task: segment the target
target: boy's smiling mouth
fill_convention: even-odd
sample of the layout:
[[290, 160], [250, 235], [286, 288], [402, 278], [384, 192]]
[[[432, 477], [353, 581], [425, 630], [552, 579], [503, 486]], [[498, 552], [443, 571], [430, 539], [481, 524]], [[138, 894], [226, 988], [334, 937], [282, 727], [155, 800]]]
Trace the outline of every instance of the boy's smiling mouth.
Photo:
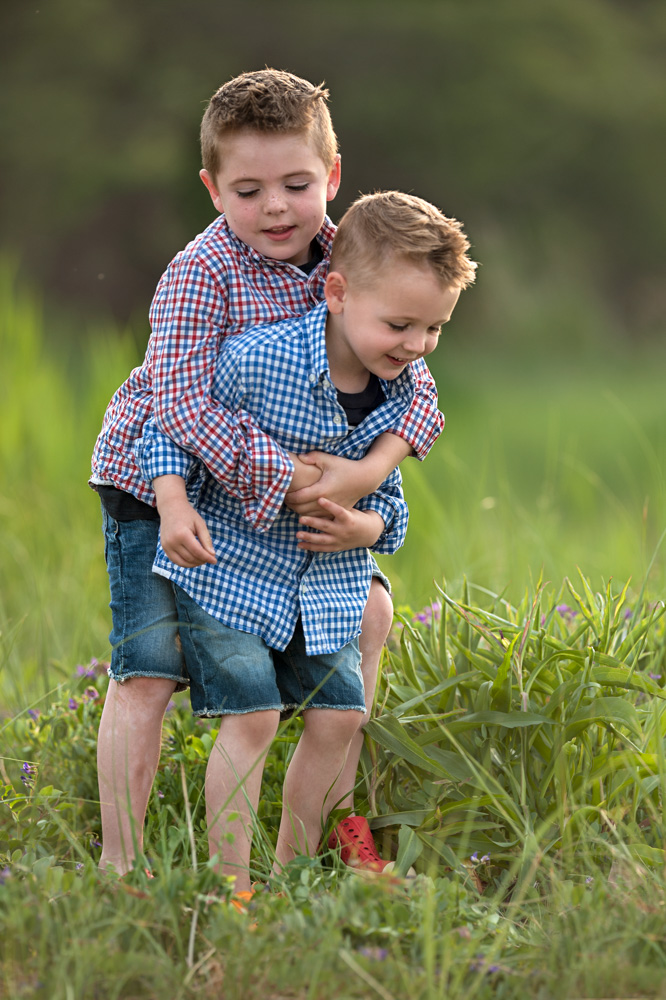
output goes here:
[[295, 231], [296, 226], [292, 225], [283, 225], [264, 229], [265, 234], [270, 238], [278, 240], [285, 239]]

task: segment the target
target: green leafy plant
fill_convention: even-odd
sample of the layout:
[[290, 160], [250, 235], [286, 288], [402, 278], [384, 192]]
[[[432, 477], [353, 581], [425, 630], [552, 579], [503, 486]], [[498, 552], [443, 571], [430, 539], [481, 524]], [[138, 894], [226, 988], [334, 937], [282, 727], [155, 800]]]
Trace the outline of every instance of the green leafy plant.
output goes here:
[[374, 832], [400, 827], [400, 856], [426, 871], [443, 864], [455, 867], [471, 856], [492, 859], [491, 871], [528, 874], [542, 857], [566, 855], [570, 861], [583, 844], [587, 854], [592, 843], [601, 858], [611, 860], [615, 843], [621, 838], [632, 856], [655, 865], [664, 863], [662, 808], [665, 766], [662, 741], [666, 720], [666, 706], [661, 671], [664, 660], [664, 604], [626, 604], [626, 589], [594, 594], [583, 577], [578, 589], [567, 579], [559, 595], [549, 599], [541, 586], [516, 609], [499, 597], [490, 597], [484, 607], [471, 606], [467, 591], [459, 602], [445, 592], [422, 614], [401, 613], [378, 695], [378, 713], [367, 727], [363, 790], [375, 815]]

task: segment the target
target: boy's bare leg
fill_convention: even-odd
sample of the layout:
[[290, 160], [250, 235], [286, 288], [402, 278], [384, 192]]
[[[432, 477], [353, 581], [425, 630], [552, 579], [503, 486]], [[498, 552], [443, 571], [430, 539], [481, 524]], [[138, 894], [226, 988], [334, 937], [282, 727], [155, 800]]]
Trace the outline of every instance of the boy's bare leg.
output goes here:
[[299, 854], [313, 855], [318, 847], [324, 823], [335, 800], [330, 792], [344, 766], [351, 739], [359, 729], [361, 713], [350, 710], [324, 709], [311, 709], [304, 712], [304, 729], [288, 768], [283, 790], [283, 809], [276, 849], [276, 868], [278, 869]]
[[[265, 758], [279, 725], [279, 711], [269, 710], [222, 717], [218, 736], [209, 759], [205, 783], [208, 832], [210, 856], [218, 855], [220, 859], [217, 869], [221, 874], [236, 876], [235, 890], [242, 891], [250, 889], [249, 868], [253, 818], [257, 811]], [[229, 818], [231, 814], [238, 814], [234, 820]], [[227, 838], [228, 833], [233, 836], [233, 840]]]
[[363, 727], [370, 717], [377, 679], [380, 657], [391, 627], [393, 618], [393, 607], [390, 595], [378, 578], [373, 577], [367, 602], [362, 621], [362, 630], [359, 642], [362, 659], [361, 666], [364, 683], [366, 710], [359, 728], [352, 738], [344, 767], [334, 786], [329, 800], [331, 805], [337, 808], [354, 810], [354, 801], [353, 794], [361, 751], [363, 746]]
[[122, 683], [110, 680], [99, 728], [97, 754], [103, 848], [99, 866], [103, 869], [111, 865], [120, 876], [131, 869], [136, 850], [140, 853], [143, 848], [143, 828], [148, 800], [159, 762], [162, 727], [165, 711], [176, 686], [175, 682], [162, 678], [135, 677]]

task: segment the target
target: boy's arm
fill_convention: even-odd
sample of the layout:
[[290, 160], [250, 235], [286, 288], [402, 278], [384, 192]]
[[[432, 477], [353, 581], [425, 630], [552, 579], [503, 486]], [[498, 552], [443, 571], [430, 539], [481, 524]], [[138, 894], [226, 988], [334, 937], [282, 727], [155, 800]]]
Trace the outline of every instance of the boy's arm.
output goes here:
[[[206, 523], [188, 499], [184, 474], [178, 472], [154, 478], [151, 484], [156, 496], [156, 503], [160, 518], [160, 540], [167, 557], [177, 565], [190, 568], [207, 563], [216, 563], [215, 551]], [[292, 455], [295, 470], [292, 482], [311, 482], [311, 466], [302, 466], [297, 455]], [[178, 463], [180, 456], [196, 461], [178, 448], [166, 437], [162, 444], [173, 449], [174, 465]], [[147, 424], [144, 429], [144, 438], [139, 440], [136, 452], [139, 456], [151, 433], [151, 427]]]
[[319, 515], [308, 515], [299, 518], [299, 524], [306, 530], [297, 532], [300, 548], [316, 552], [331, 552], [360, 547], [367, 547], [379, 553], [392, 554], [404, 543], [408, 521], [408, 510], [402, 490], [402, 479], [399, 470], [394, 470], [377, 491], [361, 500], [355, 509], [348, 510], [325, 498], [319, 500]]
[[[211, 390], [227, 306], [223, 291], [199, 261], [186, 257], [174, 264], [161, 284], [151, 309], [152, 334], [150, 347], [153, 371], [153, 411], [157, 429], [173, 441], [183, 452], [202, 460], [227, 492], [241, 501], [246, 517], [258, 528], [265, 517], [272, 518], [279, 508], [293, 473], [293, 466], [286, 452], [259, 428], [247, 412], [230, 413], [223, 403], [214, 399]], [[148, 481], [166, 474], [186, 475], [190, 465], [187, 456], [171, 454], [166, 465], [160, 465], [161, 452], [157, 451], [152, 454], [152, 463], [143, 468]]]
[[300, 456], [301, 461], [311, 463], [322, 469], [321, 479], [312, 486], [298, 492], [289, 492], [284, 502], [299, 515], [319, 514], [318, 501], [320, 497], [326, 497], [347, 508], [355, 506], [361, 498], [375, 491], [404, 458], [413, 453], [422, 461], [444, 428], [444, 417], [437, 408], [437, 392], [435, 383], [424, 361], [420, 359], [411, 365], [415, 383], [415, 396], [410, 407], [394, 428], [378, 437], [362, 460], [354, 461], [320, 452]]
[[167, 557], [178, 565], [190, 568], [206, 563], [216, 564], [215, 550], [205, 522], [188, 500], [185, 481], [179, 474], [162, 476], [152, 480], [152, 486], [156, 496], [158, 510], [160, 514], [160, 540]]

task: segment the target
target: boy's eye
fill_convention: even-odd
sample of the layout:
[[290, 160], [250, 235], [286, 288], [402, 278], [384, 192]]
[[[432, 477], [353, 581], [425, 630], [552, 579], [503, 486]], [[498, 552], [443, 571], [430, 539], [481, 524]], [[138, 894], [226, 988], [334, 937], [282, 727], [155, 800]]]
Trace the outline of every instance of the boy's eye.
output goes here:
[[257, 192], [258, 189], [252, 189], [250, 190], [236, 191], [238, 197], [245, 199], [253, 197]]
[[397, 332], [401, 332], [407, 329], [407, 324], [398, 324], [387, 322], [388, 327], [393, 331]]
[[309, 187], [309, 181], [301, 184], [295, 184], [287, 185], [287, 189], [291, 191], [298, 192], [306, 191]]

